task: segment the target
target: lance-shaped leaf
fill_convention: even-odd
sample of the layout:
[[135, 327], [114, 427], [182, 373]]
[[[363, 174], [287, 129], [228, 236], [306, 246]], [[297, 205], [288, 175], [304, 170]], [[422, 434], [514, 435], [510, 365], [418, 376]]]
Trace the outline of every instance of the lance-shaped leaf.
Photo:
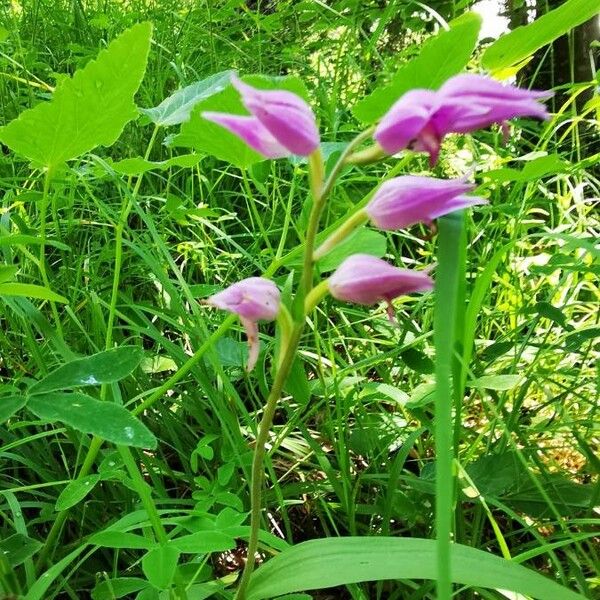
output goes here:
[[161, 102], [158, 106], [151, 108], [143, 108], [139, 110], [151, 119], [156, 125], [163, 126], [177, 125], [189, 120], [191, 111], [198, 103], [223, 90], [228, 84], [233, 71], [229, 70], [214, 75], [178, 90]]
[[133, 99], [145, 73], [152, 28], [151, 23], [141, 23], [126, 31], [71, 78], [65, 78], [57, 87], [51, 99], [23, 112], [18, 118], [0, 129], [0, 141], [35, 163], [51, 169], [100, 145], [109, 147], [117, 140], [126, 124], [138, 115]]

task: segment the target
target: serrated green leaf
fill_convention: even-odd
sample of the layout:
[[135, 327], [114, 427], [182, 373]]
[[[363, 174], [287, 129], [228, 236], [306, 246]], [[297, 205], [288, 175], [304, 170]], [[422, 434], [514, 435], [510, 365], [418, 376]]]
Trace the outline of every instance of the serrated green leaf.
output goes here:
[[143, 357], [143, 350], [138, 346], [122, 346], [87, 357], [74, 360], [61, 366], [33, 385], [29, 390], [29, 395], [45, 393], [52, 391], [87, 386], [92, 386], [116, 382], [124, 378], [137, 368]]
[[[302, 543], [285, 550], [258, 568], [253, 575], [248, 590], [248, 600], [261, 600], [288, 593], [333, 587], [353, 583], [391, 579], [435, 579], [437, 575], [436, 554], [437, 541], [432, 539], [376, 537], [347, 537], [343, 538], [325, 538]], [[451, 544], [452, 581], [468, 586], [506, 590], [527, 595], [540, 600], [584, 600], [582, 596], [527, 568], [484, 551], [458, 544]]]
[[104, 547], [126, 549], [140, 549], [151, 550], [158, 545], [151, 540], [142, 536], [127, 532], [106, 530], [95, 534], [88, 540], [90, 544], [96, 545]]
[[170, 126], [180, 124], [189, 120], [192, 109], [200, 102], [224, 89], [229, 83], [233, 71], [229, 70], [216, 74], [178, 90], [161, 102], [158, 106], [146, 109], [143, 108], [139, 111], [147, 116], [156, 124], [160, 126]]
[[141, 157], [135, 157], [126, 159], [116, 162], [106, 161], [117, 173], [127, 175], [135, 175], [142, 174], [148, 171], [166, 170], [171, 167], [179, 167], [190, 168], [196, 166], [202, 158], [202, 155], [196, 154], [179, 155], [163, 161], [152, 161], [146, 160]]
[[20, 533], [16, 533], [0, 541], [0, 553], [6, 557], [11, 567], [16, 567], [24, 562], [38, 551], [42, 547], [42, 543], [36, 540], [30, 538]]
[[485, 51], [482, 58], [482, 65], [489, 70], [498, 70], [516, 64], [578, 25], [597, 15], [600, 11], [600, 0], [568, 0], [555, 9], [545, 14], [531, 23], [517, 28], [502, 36]]
[[57, 499], [55, 507], [55, 511], [62, 511], [68, 509], [77, 504], [87, 496], [93, 489], [100, 479], [100, 475], [96, 474], [93, 474], [70, 482], [62, 491]]
[[389, 84], [377, 89], [371, 94], [358, 102], [352, 109], [353, 114], [364, 123], [371, 123], [383, 116], [396, 100], [406, 92], [414, 88], [437, 89], [449, 78], [458, 73], [466, 66], [477, 42], [482, 17], [474, 13], [466, 13], [451, 23], [451, 29], [440, 33], [423, 44], [420, 54], [401, 67], [392, 78]]
[[171, 585], [176, 571], [180, 553], [176, 548], [170, 545], [163, 545], [155, 548], [149, 551], [142, 559], [142, 569], [149, 582], [158, 589], [166, 589]]
[[100, 145], [111, 146], [120, 135], [126, 123], [138, 115], [133, 99], [144, 75], [150, 44], [152, 25], [146, 22], [135, 25], [117, 38], [93, 60], [71, 78], [62, 79], [49, 102], [44, 102], [22, 113], [18, 118], [0, 129], [0, 140], [16, 152], [41, 165], [52, 168], [81, 155]]
[[[222, 91], [198, 103], [192, 111], [190, 119], [182, 125], [180, 133], [172, 140], [172, 145], [193, 148], [198, 151], [206, 153], [231, 163], [237, 167], [244, 168], [265, 159], [237, 137], [222, 127], [201, 117], [202, 111], [215, 111], [236, 114], [248, 114], [243, 106], [238, 93], [230, 84]], [[283, 89], [291, 91], [303, 97], [307, 95], [303, 83], [297, 77], [268, 77], [255, 75], [242, 78], [245, 82], [257, 87], [267, 89]]]
[[144, 424], [133, 416], [124, 407], [108, 401], [100, 401], [80, 393], [51, 392], [51, 393], [31, 396], [28, 401], [27, 406], [32, 412], [40, 418], [51, 422], [59, 421], [85, 433], [96, 435], [115, 444], [145, 448], [156, 448], [157, 440]]
[[0, 423], [2, 423], [9, 418], [26, 404], [27, 400], [26, 396], [7, 396], [3, 397], [0, 397]]
[[62, 303], [68, 303], [68, 300], [64, 297], [47, 288], [37, 285], [12, 282], [10, 283], [0, 283], [0, 296], [18, 296], [52, 301]]

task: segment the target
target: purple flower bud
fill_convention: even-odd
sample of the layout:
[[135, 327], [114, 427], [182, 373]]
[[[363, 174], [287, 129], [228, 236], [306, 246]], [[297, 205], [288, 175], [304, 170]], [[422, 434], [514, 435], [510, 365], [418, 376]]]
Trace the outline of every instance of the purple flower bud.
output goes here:
[[258, 337], [258, 331], [257, 320], [271, 321], [277, 318], [280, 306], [280, 291], [272, 281], [259, 277], [252, 277], [237, 282], [207, 299], [206, 303], [215, 307], [232, 312], [238, 315], [247, 335], [249, 348], [249, 355], [246, 370], [251, 371], [254, 367], [258, 357], [260, 347]]
[[203, 117], [224, 127], [234, 134], [241, 138], [247, 145], [267, 158], [275, 159], [289, 156], [290, 152], [278, 142], [257, 118], [250, 116], [233, 115], [224, 113], [212, 112], [207, 111], [201, 114]]
[[403, 95], [383, 117], [376, 129], [374, 138], [387, 153], [392, 154], [407, 148], [430, 153], [431, 164], [435, 164], [443, 137], [449, 133], [468, 133], [495, 123], [503, 123], [508, 119], [528, 116], [541, 119], [548, 118], [548, 112], [540, 101], [551, 96], [549, 92], [524, 90], [498, 82], [485, 76], [473, 74], [461, 74], [450, 79], [436, 92], [429, 90], [413, 90]]
[[257, 89], [241, 81], [237, 76], [233, 76], [230, 81], [239, 92], [243, 103], [252, 116], [244, 117], [213, 112], [204, 112], [202, 116], [223, 126], [242, 139], [253, 149], [269, 158], [278, 158], [294, 154], [307, 157], [318, 148], [320, 141], [314, 113], [308, 104], [294, 93], [283, 90], [263, 90]]
[[463, 74], [454, 77], [447, 81], [438, 92], [441, 99], [441, 105], [437, 110], [433, 119], [435, 128], [441, 133], [466, 133], [517, 117], [532, 117], [544, 120], [549, 116], [546, 107], [539, 101], [548, 98], [553, 94], [545, 91], [532, 91], [520, 89], [477, 74]]
[[366, 207], [365, 211], [374, 225], [380, 229], [389, 230], [404, 228], [420, 222], [430, 224], [434, 219], [446, 214], [474, 205], [487, 203], [485, 199], [462, 195], [473, 190], [475, 186], [460, 179], [450, 180], [408, 175], [392, 179], [382, 184]]
[[398, 268], [377, 257], [363, 254], [356, 254], [346, 258], [329, 279], [328, 284], [329, 290], [332, 296], [339, 300], [365, 305], [371, 305], [383, 300], [388, 303], [388, 314], [392, 319], [391, 299], [414, 292], [432, 290], [434, 281], [426, 273], [412, 270]]

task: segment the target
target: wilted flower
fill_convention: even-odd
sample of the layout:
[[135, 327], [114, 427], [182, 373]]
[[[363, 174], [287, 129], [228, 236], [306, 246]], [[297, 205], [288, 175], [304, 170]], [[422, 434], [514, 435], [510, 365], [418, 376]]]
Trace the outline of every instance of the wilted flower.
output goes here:
[[329, 279], [328, 285], [331, 295], [336, 299], [363, 305], [371, 305], [383, 300], [388, 303], [388, 316], [393, 319], [393, 310], [391, 306], [391, 300], [399, 296], [415, 292], [433, 289], [433, 282], [430, 276], [423, 272], [398, 268], [374, 256], [362, 254], [356, 254], [346, 258]]
[[412, 90], [401, 97], [381, 120], [374, 134], [376, 140], [387, 153], [392, 154], [409, 147], [415, 150], [429, 152], [432, 165], [436, 162], [442, 140], [447, 133], [468, 133], [495, 123], [503, 123], [509, 119], [519, 117], [548, 118], [548, 112], [540, 101], [551, 96], [551, 92], [523, 90], [510, 85], [506, 85], [482, 75], [472, 74], [461, 74], [450, 79], [436, 92], [429, 90]]
[[473, 190], [475, 186], [462, 180], [447, 180], [428, 177], [406, 175], [391, 179], [382, 184], [366, 207], [365, 211], [374, 225], [380, 229], [389, 230], [404, 228], [419, 222], [431, 224], [432, 220], [451, 212], [471, 206], [486, 203], [483, 198], [462, 195]]
[[262, 320], [271, 321], [276, 319], [280, 308], [280, 292], [276, 285], [270, 280], [259, 277], [251, 277], [233, 284], [224, 290], [215, 294], [206, 300], [207, 304], [232, 312], [238, 315], [247, 335], [249, 348], [249, 354], [247, 368], [248, 372], [253, 369], [257, 361], [260, 347], [259, 342], [257, 321]]
[[313, 111], [305, 101], [292, 92], [283, 90], [259, 90], [245, 83], [236, 76], [232, 76], [231, 82], [241, 95], [241, 100], [252, 116], [244, 116], [215, 112], [203, 112], [202, 117], [221, 125], [242, 139], [253, 149], [269, 158], [280, 158], [294, 154], [307, 157], [318, 148], [320, 140], [315, 118]]

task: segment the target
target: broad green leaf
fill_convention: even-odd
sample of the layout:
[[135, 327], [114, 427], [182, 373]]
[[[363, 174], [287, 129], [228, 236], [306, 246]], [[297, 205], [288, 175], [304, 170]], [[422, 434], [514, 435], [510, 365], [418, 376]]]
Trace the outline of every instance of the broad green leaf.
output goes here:
[[485, 51], [482, 58], [482, 65], [489, 70], [498, 70], [516, 64], [578, 25], [597, 15], [600, 11], [600, 0], [568, 0], [557, 8], [549, 12], [527, 25], [519, 27], [502, 36]]
[[229, 550], [235, 547], [236, 543], [232, 536], [226, 534], [218, 531], [203, 531], [170, 540], [170, 544], [182, 553], [204, 554]]
[[0, 423], [2, 423], [9, 418], [26, 404], [27, 400], [26, 396], [7, 396], [3, 397], [0, 397]]
[[157, 440], [144, 424], [133, 416], [124, 407], [108, 401], [100, 401], [80, 393], [51, 392], [47, 394], [31, 396], [27, 404], [28, 408], [40, 418], [52, 422], [59, 421], [85, 433], [96, 435], [114, 444], [147, 448], [156, 448]]
[[[182, 125], [180, 133], [172, 140], [172, 145], [193, 148], [198, 151], [213, 155], [238, 167], [243, 168], [264, 160], [264, 157], [253, 150], [237, 137], [222, 127], [201, 117], [202, 111], [215, 111], [236, 114], [247, 114], [236, 90], [230, 84], [222, 91], [213, 95], [197, 104], [192, 111], [190, 119]], [[306, 98], [306, 90], [302, 82], [297, 77], [280, 77], [251, 76], [242, 78], [248, 83], [256, 87], [268, 89], [286, 89]]]
[[396, 100], [406, 92], [414, 88], [437, 89], [448, 79], [461, 71], [467, 64], [476, 45], [481, 24], [481, 17], [474, 13], [467, 13], [450, 23], [452, 29], [440, 33], [423, 44], [420, 54], [399, 69], [388, 84], [378, 89], [357, 103], [352, 110], [353, 114], [364, 123], [371, 123], [383, 116]]
[[18, 272], [19, 268], [15, 266], [5, 265], [0, 265], [0, 284], [12, 280], [16, 274]]
[[180, 553], [175, 547], [168, 545], [164, 545], [155, 548], [149, 551], [142, 559], [142, 569], [149, 582], [158, 589], [166, 589], [171, 585], [176, 571]]
[[55, 511], [62, 511], [68, 509], [77, 504], [87, 496], [93, 489], [100, 479], [100, 475], [96, 474], [92, 474], [82, 478], [71, 481], [62, 491], [56, 500]]
[[512, 389], [517, 386], [522, 379], [522, 375], [514, 374], [503, 374], [497, 375], [483, 376], [469, 382], [468, 386], [481, 389], [487, 389], [499, 391], [506, 391]]
[[95, 534], [88, 540], [90, 544], [112, 548], [143, 549], [150, 550], [156, 547], [156, 543], [149, 539], [142, 536], [126, 532], [107, 530]]
[[31, 109], [24, 111], [18, 118], [0, 129], [0, 140], [16, 152], [36, 163], [52, 169], [101, 145], [111, 146], [120, 135], [126, 123], [138, 115], [133, 99], [145, 72], [152, 28], [150, 23], [140, 23], [123, 33], [94, 59], [70, 78], [62, 79], [49, 102], [43, 102]]
[[[395, 579], [435, 579], [437, 574], [436, 555], [436, 541], [431, 539], [376, 537], [347, 537], [343, 538], [326, 538], [305, 542], [289, 548], [259, 567], [252, 577], [248, 591], [248, 600], [261, 600], [288, 593], [327, 588], [359, 582]], [[505, 590], [527, 595], [540, 600], [583, 600], [582, 596], [527, 568], [484, 551], [454, 543], [451, 547], [452, 582], [469, 586]]]
[[163, 126], [170, 126], [180, 124], [189, 120], [191, 111], [198, 103], [215, 94], [223, 90], [229, 83], [233, 71], [229, 70], [214, 75], [185, 87], [176, 91], [157, 106], [153, 108], [146, 109], [142, 108], [140, 111], [151, 119], [156, 125]]
[[[24, 234], [9, 234], [11, 235], [0, 236], [0, 247], [4, 246], [21, 245], [39, 245], [43, 242], [42, 238]], [[63, 243], [50, 239], [46, 239], [45, 242], [46, 246], [52, 246], [64, 250], [70, 250], [69, 246]]]
[[0, 541], [0, 553], [6, 557], [11, 567], [16, 567], [24, 562], [38, 551], [42, 547], [42, 543], [36, 540], [30, 538], [20, 533], [16, 533]]
[[385, 236], [379, 232], [365, 228], [361, 228], [356, 230], [347, 238], [317, 262], [319, 269], [323, 272], [328, 272], [337, 268], [343, 260], [353, 254], [360, 253], [381, 257], [386, 253], [387, 245]]
[[179, 155], [163, 161], [152, 161], [146, 160], [141, 157], [128, 158], [117, 162], [106, 161], [116, 172], [126, 175], [135, 175], [142, 174], [148, 171], [159, 170], [165, 170], [171, 167], [179, 167], [190, 168], [196, 166], [202, 158], [202, 155], [196, 154]]
[[68, 300], [64, 297], [47, 288], [33, 284], [15, 283], [0, 283], [0, 296], [19, 296], [44, 300], [62, 303], [68, 303]]
[[138, 346], [122, 346], [107, 351], [103, 351], [91, 356], [74, 360], [61, 366], [33, 385], [29, 390], [29, 395], [45, 393], [52, 391], [85, 386], [92, 386], [116, 382], [124, 378], [137, 368], [143, 357], [143, 350]]
[[127, 577], [99, 581], [91, 593], [92, 600], [112, 600], [132, 594], [148, 587], [148, 582], [139, 578]]

